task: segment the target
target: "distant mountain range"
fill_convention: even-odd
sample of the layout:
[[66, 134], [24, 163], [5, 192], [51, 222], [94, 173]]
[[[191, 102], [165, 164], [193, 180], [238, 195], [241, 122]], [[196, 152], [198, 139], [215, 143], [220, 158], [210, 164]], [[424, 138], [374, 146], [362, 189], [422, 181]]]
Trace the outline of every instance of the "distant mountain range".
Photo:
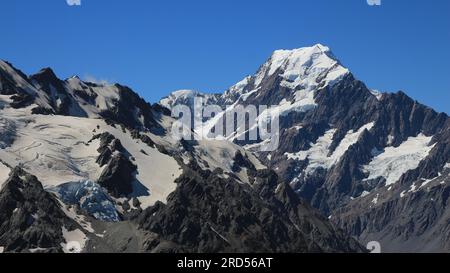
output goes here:
[[[450, 191], [450, 118], [409, 98], [405, 93], [380, 93], [369, 89], [346, 69], [326, 45], [315, 46], [291, 50], [277, 50], [257, 72], [220, 94], [206, 94], [189, 90], [176, 91], [152, 106], [127, 86], [85, 82], [76, 77], [61, 81], [49, 67], [29, 77], [5, 61], [0, 62], [0, 252], [366, 252], [365, 245], [371, 241], [380, 242], [383, 251], [400, 252], [438, 252], [450, 250], [450, 210], [448, 206]], [[271, 105], [279, 119], [279, 147], [273, 151], [261, 151], [262, 140], [241, 141], [236, 130], [215, 140], [188, 140], [175, 138], [172, 133], [175, 120], [170, 111], [179, 104], [194, 108], [195, 98], [202, 98], [204, 105], [218, 105], [223, 116], [239, 105]], [[217, 126], [219, 118], [203, 119], [208, 129]], [[192, 127], [192, 134], [204, 134], [198, 128]], [[246, 135], [256, 128], [246, 128]]]

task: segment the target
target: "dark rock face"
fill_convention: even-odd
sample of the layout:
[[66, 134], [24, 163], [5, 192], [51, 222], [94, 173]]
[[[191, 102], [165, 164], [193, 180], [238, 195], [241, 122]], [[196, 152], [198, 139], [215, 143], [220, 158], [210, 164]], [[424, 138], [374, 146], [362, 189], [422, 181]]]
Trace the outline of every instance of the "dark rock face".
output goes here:
[[[323, 179], [324, 183], [312, 194], [301, 189], [312, 182], [305, 181], [303, 185], [299, 184], [299, 194], [311, 201], [313, 205], [328, 214], [332, 210], [346, 204], [351, 196], [356, 196], [364, 190], [372, 190], [375, 185], [364, 185], [361, 181], [365, 177], [359, 167], [369, 162], [373, 156], [370, 151], [375, 148], [381, 150], [387, 145], [389, 135], [393, 140], [392, 146], [396, 147], [412, 136], [416, 136], [420, 133], [427, 135], [434, 135], [437, 143], [436, 151], [446, 152], [446, 140], [441, 136], [448, 118], [445, 114], [439, 114], [428, 108], [413, 101], [402, 93], [384, 95], [382, 101], [377, 101], [361, 83], [350, 78], [329, 90], [318, 92], [316, 96], [319, 106], [305, 116], [308, 125], [317, 120], [327, 120], [336, 130], [330, 150], [331, 154], [349, 130], [355, 130], [370, 122], [374, 122], [374, 129], [363, 133], [357, 143], [350, 147], [341, 159], [339, 163], [329, 170]], [[435, 173], [447, 162], [448, 155], [433, 159], [431, 155], [422, 164], [432, 160], [436, 166], [432, 169], [429, 163], [429, 172], [433, 169]], [[289, 178], [293, 176], [287, 173], [283, 177]], [[334, 109], [344, 109], [338, 112]], [[427, 175], [421, 171], [421, 175]], [[409, 183], [414, 180], [409, 179]]]
[[5, 72], [0, 69], [0, 81], [2, 88], [0, 88], [0, 95], [11, 95], [16, 94], [16, 88], [14, 84], [9, 80], [8, 81], [7, 75]]
[[387, 191], [383, 188], [375, 189], [370, 195], [351, 202], [347, 205], [335, 211], [333, 221], [351, 234], [357, 237], [362, 241], [379, 240], [387, 251], [400, 252], [438, 252], [450, 250], [449, 207], [448, 199], [449, 195], [450, 169], [445, 167], [446, 163], [450, 161], [450, 125], [449, 120], [444, 128], [437, 133], [433, 140], [437, 143], [426, 159], [422, 161], [416, 169], [406, 172], [395, 185], [393, 185], [391, 191]]
[[136, 220], [142, 229], [158, 235], [146, 241], [146, 251], [155, 252], [334, 252], [362, 252], [363, 248], [355, 241], [344, 236], [342, 232], [333, 228], [328, 222], [306, 205], [301, 202], [289, 186], [279, 182], [277, 176], [273, 172], [267, 171], [259, 173], [253, 186], [240, 184], [231, 178], [223, 179], [194, 167], [185, 171], [184, 175], [177, 180], [178, 186], [177, 190], [171, 194], [166, 205], [159, 203], [152, 207], [145, 210]]
[[232, 167], [232, 171], [235, 172], [239, 172], [242, 168], [246, 168], [249, 170], [255, 171], [255, 169], [254, 165], [250, 162], [248, 158], [243, 155], [242, 154], [240, 151], [237, 151], [235, 156], [234, 158], [234, 162]]
[[[272, 168], [277, 169], [277, 173], [286, 181], [292, 181], [298, 178], [292, 185], [299, 195], [328, 216], [336, 208], [344, 206], [349, 202], [351, 197], [360, 195], [364, 191], [369, 191], [383, 185], [379, 183], [367, 183], [362, 181], [366, 176], [360, 168], [373, 158], [372, 149], [382, 150], [389, 145], [397, 147], [410, 137], [414, 137], [421, 133], [427, 136], [434, 136], [433, 142], [436, 146], [418, 169], [405, 175], [401, 183], [410, 183], [419, 177], [431, 177], [439, 172], [448, 160], [448, 137], [444, 136], [448, 127], [449, 117], [443, 113], [437, 113], [431, 109], [411, 99], [402, 92], [391, 94], [383, 94], [381, 98], [376, 98], [364, 84], [349, 74], [331, 87], [318, 88], [315, 92], [316, 107], [308, 111], [300, 113], [292, 112], [280, 118], [280, 145], [277, 150], [270, 154], [271, 160], [267, 159], [268, 153], [260, 153], [260, 160]], [[354, 131], [371, 122], [375, 123], [371, 130], [363, 132], [357, 142], [348, 149], [339, 161], [330, 169], [319, 169], [312, 175], [307, 177], [301, 175], [309, 164], [308, 160], [297, 160], [287, 159], [285, 153], [295, 153], [299, 151], [305, 151], [331, 128], [335, 130], [329, 150], [329, 156], [333, 153], [349, 131]], [[281, 99], [285, 97], [289, 101], [294, 91], [280, 85], [280, 77], [275, 73], [269, 77], [264, 79], [257, 92], [240, 101], [244, 105], [249, 104], [262, 105], [278, 104]], [[247, 89], [252, 89], [252, 82], [250, 81]], [[390, 137], [393, 143], [388, 143]], [[245, 146], [247, 143], [237, 143]]]
[[[351, 203], [345, 207], [336, 211], [336, 216], [331, 220], [364, 243], [374, 240], [380, 241], [383, 252], [450, 252], [450, 228], [448, 224], [450, 220], [449, 200], [450, 192], [450, 169], [447, 169], [440, 178], [435, 179], [421, 190], [413, 191], [408, 187], [390, 192], [379, 191]], [[416, 181], [415, 183], [419, 188], [423, 181]], [[373, 202], [376, 197], [377, 203]]]
[[133, 192], [132, 182], [135, 180], [135, 172], [137, 171], [137, 167], [130, 161], [128, 152], [124, 148], [118, 139], [117, 139], [112, 135], [108, 133], [104, 133], [99, 135], [94, 136], [93, 139], [100, 139], [100, 146], [98, 150], [100, 154], [96, 162], [101, 166], [107, 165], [106, 166], [97, 182], [98, 184], [107, 189], [110, 194], [115, 197], [125, 197]]
[[142, 134], [137, 130], [133, 130], [131, 133], [131, 134], [134, 139], [138, 139], [140, 140], [148, 146], [152, 148], [154, 148], [156, 145], [154, 141], [147, 135], [146, 134]]
[[56, 89], [56, 91], [61, 91], [65, 89], [63, 82], [58, 79], [54, 72], [51, 68], [44, 68], [37, 73], [31, 76], [30, 75], [30, 80], [35, 82], [41, 85], [41, 89], [47, 93], [49, 95], [53, 94], [52, 87]]
[[134, 174], [136, 170], [136, 166], [130, 162], [131, 161], [122, 154], [114, 155], [108, 163], [105, 169], [98, 180], [98, 184], [99, 184], [107, 189], [112, 196], [117, 197], [122, 197], [132, 193], [133, 191], [132, 182], [134, 179]]
[[94, 136], [90, 142], [91, 142], [96, 139], [100, 139], [100, 146], [97, 150], [100, 154], [96, 161], [101, 167], [102, 167], [109, 162], [112, 158], [113, 153], [118, 152], [118, 153], [125, 152], [125, 150], [122, 145], [120, 141], [121, 140], [116, 139], [112, 134], [105, 132], [106, 133], [99, 134]]
[[41, 111], [37, 113], [41, 114], [50, 113], [60, 115], [71, 115], [76, 114], [81, 117], [87, 117], [87, 115], [78, 104], [75, 98], [68, 92], [64, 82], [57, 77], [51, 68], [44, 68], [36, 74], [30, 76], [30, 80], [38, 89], [43, 91], [47, 95], [49, 99], [49, 103], [53, 110]]
[[61, 243], [65, 243], [62, 232], [64, 226], [68, 231], [77, 228], [77, 224], [64, 214], [54, 196], [44, 190], [41, 184], [36, 177], [29, 175], [19, 168], [15, 168], [11, 173], [10, 177], [4, 184], [0, 192], [0, 245], [4, 247], [4, 252], [23, 252], [32, 249], [43, 249], [47, 252], [61, 252], [62, 248]]
[[[162, 114], [167, 114], [167, 109], [163, 110], [159, 105], [154, 108], [128, 87], [117, 84], [111, 86], [81, 81], [79, 78], [75, 77], [71, 79], [64, 80], [60, 80], [50, 68], [45, 68], [35, 74], [28, 77], [8, 63], [4, 62], [4, 67], [0, 67], [0, 95], [12, 95], [13, 101], [10, 106], [17, 109], [29, 106], [34, 103], [38, 104], [33, 109], [32, 113], [47, 115], [53, 114], [60, 115], [82, 117], [98, 116], [106, 120], [111, 124], [117, 124], [129, 129], [148, 130], [152, 130], [156, 132], [164, 132], [163, 128], [158, 123], [158, 116]], [[97, 99], [101, 96], [108, 96], [107, 101], [111, 95], [117, 96], [106, 107], [99, 107]], [[11, 75], [11, 71], [20, 77], [22, 82], [25, 82], [28, 86], [24, 87]]]
[[0, 128], [0, 149], [5, 149], [11, 145], [15, 140], [17, 136], [17, 129], [15, 124], [7, 120], [1, 118], [0, 116], [0, 124], [2, 125]]
[[26, 93], [20, 93], [18, 94], [11, 95], [12, 103], [10, 104], [12, 108], [17, 109], [26, 107], [31, 105], [34, 101], [34, 97]]
[[43, 107], [38, 106], [32, 109], [32, 114], [35, 115], [51, 115], [55, 114], [53, 110], [51, 109], [50, 109]]
[[[0, 88], [0, 94], [3, 95], [7, 95], [22, 94], [27, 92], [21, 88], [16, 82], [12, 76], [5, 70], [0, 68], [0, 86], [3, 88]], [[4, 62], [5, 66], [7, 66], [15, 73], [21, 77], [26, 80], [27, 78], [25, 74], [13, 67], [10, 63], [6, 62]]]
[[[123, 125], [128, 128], [133, 129], [138, 129], [142, 130], [147, 128], [148, 129], [155, 127], [157, 124], [154, 117], [154, 112], [150, 104], [146, 102], [134, 92], [130, 88], [116, 84], [115, 87], [119, 89], [120, 99], [115, 102], [114, 106], [110, 109], [102, 111], [100, 114], [104, 119], [113, 121], [114, 122]], [[143, 120], [142, 122], [137, 119], [136, 116], [140, 116]]]
[[[330, 89], [318, 90], [315, 96], [317, 107], [309, 112], [299, 115], [291, 114], [281, 121], [280, 149], [272, 153], [271, 161], [264, 159], [268, 154], [261, 154], [260, 158], [279, 173], [285, 180], [291, 181], [309, 165], [308, 161], [286, 160], [285, 153], [309, 150], [311, 144], [331, 128], [336, 128], [329, 151], [331, 155], [349, 130], [356, 130], [366, 124], [374, 122], [373, 128], [362, 133], [356, 143], [351, 146], [334, 166], [327, 170], [319, 169], [312, 176], [302, 177], [292, 185], [298, 194], [325, 215], [333, 215], [336, 224], [365, 243], [372, 240], [380, 241], [387, 251], [447, 251], [449, 239], [447, 225], [442, 224], [448, 212], [445, 205], [440, 208], [440, 203], [433, 205], [431, 199], [438, 200], [442, 194], [435, 191], [425, 193], [417, 192], [413, 196], [422, 196], [419, 200], [413, 199], [408, 202], [408, 197], [400, 199], [388, 191], [383, 180], [373, 181], [364, 181], [367, 176], [360, 167], [369, 163], [374, 156], [371, 151], [375, 149], [381, 151], [388, 146], [397, 147], [410, 137], [414, 137], [421, 133], [427, 136], [434, 136], [431, 144], [435, 145], [428, 156], [422, 161], [416, 169], [406, 172], [392, 188], [398, 197], [403, 190], [407, 190], [419, 180], [435, 178], [441, 175], [444, 165], [450, 161], [449, 141], [450, 137], [450, 120], [446, 114], [436, 112], [429, 108], [414, 101], [401, 92], [394, 94], [384, 94], [378, 101], [363, 84], [349, 76]], [[377, 195], [386, 195], [386, 203], [375, 208], [372, 202]], [[353, 197], [359, 196], [364, 192], [371, 192], [366, 201], [352, 200]], [[443, 244], [437, 243], [432, 237], [441, 233], [437, 238], [443, 240]], [[423, 212], [423, 202], [427, 202], [428, 211]], [[297, 130], [292, 128], [294, 124], [301, 124], [301, 128]], [[403, 234], [402, 229], [410, 230]]]

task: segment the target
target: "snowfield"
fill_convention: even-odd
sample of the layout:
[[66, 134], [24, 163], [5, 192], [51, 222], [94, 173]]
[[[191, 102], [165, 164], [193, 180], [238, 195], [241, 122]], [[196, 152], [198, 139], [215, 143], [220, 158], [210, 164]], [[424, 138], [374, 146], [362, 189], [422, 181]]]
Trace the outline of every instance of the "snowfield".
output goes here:
[[401, 177], [406, 172], [417, 168], [422, 160], [426, 158], [435, 145], [428, 145], [432, 139], [432, 136], [428, 137], [420, 133], [417, 137], [410, 137], [398, 147], [388, 147], [382, 152], [375, 156], [369, 164], [363, 167], [364, 171], [369, 173], [369, 177], [365, 180], [377, 179], [376, 178], [382, 177], [386, 179], [386, 186], [396, 183]]
[[333, 153], [329, 157], [330, 147], [333, 141], [333, 137], [336, 132], [336, 129], [332, 129], [328, 130], [325, 134], [316, 141], [316, 143], [312, 143], [310, 149], [306, 151], [301, 151], [297, 153], [285, 153], [289, 160], [290, 159], [303, 161], [307, 159], [309, 160], [309, 164], [304, 172], [307, 174], [312, 174], [319, 168], [329, 169], [339, 162], [339, 161], [348, 149], [351, 146], [357, 142], [361, 134], [366, 130], [370, 130], [374, 126], [373, 122], [363, 126], [359, 129], [356, 132], [352, 130], [347, 133]]
[[[158, 151], [156, 148], [152, 148], [143, 143], [139, 140], [133, 139], [128, 131], [125, 134], [121, 129], [112, 127], [105, 124], [104, 125], [107, 129], [106, 131], [114, 135], [128, 151], [134, 159], [132, 162], [138, 166], [138, 172], [136, 176], [137, 180], [134, 186], [135, 192], [131, 194], [138, 198], [142, 203], [141, 207], [145, 208], [152, 205], [157, 201], [165, 203], [168, 196], [171, 193], [176, 189], [176, 183], [174, 182], [182, 173], [182, 169], [175, 159]], [[157, 138], [150, 134], [151, 139], [155, 141]], [[142, 153], [143, 150], [146, 154]]]
[[224, 140], [206, 140], [204, 141], [199, 141], [199, 145], [195, 149], [195, 155], [199, 160], [201, 167], [213, 171], [218, 168], [223, 169], [225, 173], [234, 173], [238, 177], [241, 182], [245, 183], [249, 183], [249, 179], [246, 168], [242, 168], [241, 172], [237, 173], [233, 172], [232, 168], [233, 168], [235, 154], [238, 151], [243, 155], [247, 157], [250, 162], [254, 165], [257, 170], [266, 169], [254, 155], [248, 152], [242, 148], [228, 141]]
[[[97, 181], [103, 169], [96, 162], [98, 155], [99, 139], [88, 143], [94, 135], [104, 132], [109, 132], [121, 141], [123, 145], [134, 159], [133, 163], [138, 166], [137, 180], [134, 184], [135, 191], [132, 195], [140, 200], [143, 208], [153, 205], [157, 201], [165, 202], [168, 195], [175, 190], [176, 186], [174, 182], [181, 174], [181, 169], [175, 159], [158, 151], [131, 137], [130, 132], [115, 128], [108, 125], [102, 120], [96, 119], [59, 116], [29, 115], [29, 108], [16, 110], [7, 108], [0, 112], [2, 120], [6, 120], [9, 125], [13, 124], [19, 133], [14, 138], [14, 142], [0, 150], [0, 159], [11, 166], [22, 166], [25, 170], [34, 175], [43, 183], [46, 189], [66, 183], [78, 181]], [[1, 180], [6, 171], [1, 167]]]
[[87, 144], [94, 134], [93, 131], [100, 122], [99, 120], [94, 120], [60, 116], [45, 116], [33, 115], [25, 119], [12, 117], [9, 121], [14, 123], [20, 133], [15, 138], [13, 144], [0, 151], [0, 158], [11, 166], [23, 166], [24, 169], [35, 175], [47, 186], [55, 186], [67, 182], [88, 179], [97, 180], [101, 172], [101, 168], [95, 163], [98, 156], [99, 141]]
[[311, 47], [307, 47], [293, 50], [279, 50], [275, 51], [269, 61], [265, 64], [256, 77], [256, 86], [260, 85], [263, 79], [268, 76], [281, 72], [280, 76], [285, 80], [281, 84], [292, 89], [300, 86], [309, 91], [317, 88], [321, 82], [316, 80], [324, 76], [323, 82], [327, 85], [334, 83], [349, 73], [349, 70], [343, 67], [333, 56], [329, 48], [320, 44], [318, 44]]
[[[209, 139], [206, 135], [204, 140], [199, 140], [194, 146], [194, 150], [192, 153], [184, 152], [181, 156], [185, 164], [194, 159], [203, 169], [207, 169], [213, 171], [219, 168], [223, 170], [225, 174], [228, 173], [234, 173], [233, 169], [234, 157], [238, 151], [248, 159], [253, 164], [256, 169], [260, 170], [266, 168], [256, 157], [256, 156], [242, 147], [235, 144], [228, 140], [222, 139]], [[162, 139], [155, 135], [154, 141], [158, 143], [163, 144], [166, 148], [171, 149], [176, 153], [181, 149], [179, 141], [174, 138], [171, 132], [173, 123], [176, 121], [171, 118], [166, 118], [162, 120], [165, 128], [168, 128], [168, 132]], [[249, 179], [245, 167], [241, 172], [236, 174], [239, 180], [244, 183], [248, 183]], [[200, 132], [194, 132], [194, 134], [203, 134], [207, 130], [200, 130]]]

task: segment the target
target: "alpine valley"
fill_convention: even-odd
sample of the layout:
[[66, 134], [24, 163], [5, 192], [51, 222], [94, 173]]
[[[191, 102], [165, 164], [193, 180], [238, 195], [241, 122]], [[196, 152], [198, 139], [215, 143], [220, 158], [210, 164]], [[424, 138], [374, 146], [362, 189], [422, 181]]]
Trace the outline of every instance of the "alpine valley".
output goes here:
[[[0, 62], [0, 252], [175, 252], [188, 253], [255, 252], [271, 253], [308, 252], [366, 252], [367, 242], [379, 241], [383, 252], [450, 252], [450, 118], [410, 98], [404, 93], [382, 93], [369, 89], [341, 64], [328, 47], [319, 44], [299, 49], [275, 51], [254, 75], [249, 76], [222, 93], [210, 94], [187, 90], [176, 91], [152, 106], [127, 86], [83, 81], [77, 77], [62, 80], [48, 67], [29, 77], [6, 61]], [[204, 123], [212, 129], [227, 112], [240, 105], [270, 105], [276, 108], [280, 119], [279, 148], [270, 152], [261, 151], [262, 141], [240, 141], [237, 131], [214, 140], [177, 140], [172, 132], [172, 107], [182, 104], [193, 108], [196, 96], [202, 98], [205, 105], [220, 105], [222, 112]], [[191, 128], [194, 134], [202, 134], [197, 128]], [[247, 135], [256, 128], [246, 128]]]

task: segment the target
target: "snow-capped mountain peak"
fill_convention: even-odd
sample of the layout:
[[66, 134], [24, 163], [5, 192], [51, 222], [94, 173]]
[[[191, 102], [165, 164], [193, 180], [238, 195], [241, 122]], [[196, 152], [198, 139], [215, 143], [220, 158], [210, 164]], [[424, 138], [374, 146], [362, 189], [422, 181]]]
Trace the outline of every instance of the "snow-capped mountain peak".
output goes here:
[[332, 83], [340, 79], [349, 73], [348, 69], [342, 66], [340, 62], [334, 56], [329, 47], [318, 44], [313, 46], [289, 50], [275, 50], [269, 60], [261, 67], [256, 76], [255, 81], [255, 86], [261, 85], [265, 78], [272, 76], [276, 73], [284, 79], [282, 84], [293, 89], [299, 86], [312, 89], [323, 83], [327, 84]]
[[273, 78], [281, 77], [281, 81], [280, 85], [290, 90], [295, 90], [296, 94], [293, 94], [295, 101], [303, 100], [305, 96], [309, 97], [310, 102], [314, 96], [312, 92], [327, 86], [331, 86], [343, 78], [350, 73], [331, 52], [330, 48], [321, 44], [317, 44], [312, 46], [288, 50], [283, 49], [274, 51], [271, 56], [259, 69], [254, 75], [248, 76], [231, 87], [222, 94], [207, 94], [191, 90], [181, 90], [173, 92], [167, 97], [163, 98], [159, 103], [168, 108], [178, 104], [192, 105], [194, 97], [203, 97], [205, 104], [215, 103], [222, 106], [226, 105], [230, 105], [241, 99], [245, 101], [251, 96], [259, 96], [258, 90], [268, 88], [267, 84], [273, 84]]
[[57, 77], [54, 72], [50, 67], [44, 67], [46, 68], [42, 68], [40, 71], [30, 77], [41, 76], [47, 76], [53, 78], [57, 78]]

